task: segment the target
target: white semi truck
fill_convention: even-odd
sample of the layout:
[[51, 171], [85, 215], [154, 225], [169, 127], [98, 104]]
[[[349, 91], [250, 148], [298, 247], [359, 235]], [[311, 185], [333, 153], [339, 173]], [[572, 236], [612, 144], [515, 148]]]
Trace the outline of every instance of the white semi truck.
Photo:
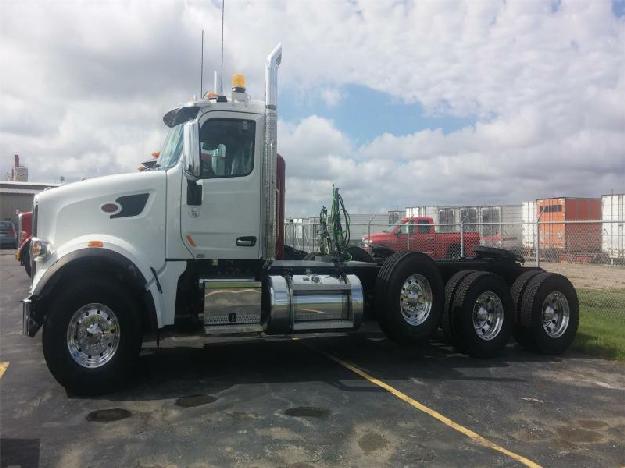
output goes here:
[[156, 334], [161, 337], [177, 333], [182, 325], [200, 335], [287, 334], [358, 329], [364, 320], [375, 320], [390, 339], [405, 344], [425, 342], [440, 326], [450, 342], [460, 351], [476, 357], [491, 357], [504, 347], [513, 333], [522, 345], [542, 353], [562, 353], [574, 339], [578, 323], [578, 300], [574, 289], [565, 277], [522, 266], [522, 259], [502, 249], [478, 248], [475, 257], [437, 262], [418, 252], [398, 252], [382, 261], [348, 261], [334, 256], [302, 261], [276, 258], [280, 240], [277, 218], [276, 173], [277, 72], [283, 53], [278, 45], [267, 58], [265, 102], [250, 100], [241, 75], [236, 77], [230, 97], [221, 92], [170, 110], [163, 119], [170, 130], [155, 167], [147, 171], [90, 179], [45, 191], [35, 197], [33, 209], [32, 282], [28, 297], [23, 301], [23, 332], [32, 337], [42, 328], [43, 353], [50, 371], [61, 384], [74, 393], [93, 394], [110, 391], [122, 385], [137, 364], [143, 337]]

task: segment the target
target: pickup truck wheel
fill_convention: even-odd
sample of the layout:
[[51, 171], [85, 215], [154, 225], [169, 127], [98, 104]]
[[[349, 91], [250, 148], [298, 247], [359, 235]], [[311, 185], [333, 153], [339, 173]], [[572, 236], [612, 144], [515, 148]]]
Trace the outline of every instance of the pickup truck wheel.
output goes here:
[[558, 274], [544, 273], [535, 276], [528, 285], [522, 299], [522, 307], [523, 315], [530, 318], [529, 326], [519, 328], [517, 340], [526, 348], [544, 354], [559, 354], [564, 352], [574, 340], [579, 322], [579, 303], [575, 289], [567, 278]]
[[412, 252], [403, 252], [395, 254], [388, 258], [378, 275], [376, 286], [376, 298], [377, 314], [382, 329], [390, 339], [403, 344], [410, 344], [423, 342], [430, 336], [439, 324], [444, 302], [442, 280], [436, 265], [432, 259], [422, 253]]
[[136, 303], [126, 291], [123, 285], [103, 278], [80, 279], [66, 289], [59, 292], [58, 296], [53, 299], [43, 330], [43, 352], [49, 369], [58, 382], [70, 392], [81, 395], [94, 395], [113, 391], [125, 383], [137, 361], [142, 341]]
[[442, 315], [441, 323], [441, 327], [445, 341], [457, 347], [458, 345], [458, 341], [453, 330], [451, 318], [452, 316], [451, 312], [457, 290], [461, 282], [470, 274], [476, 272], [473, 270], [461, 270], [456, 273], [449, 279], [445, 285], [445, 303]]
[[461, 258], [461, 248], [459, 244], [453, 244], [448, 247], [446, 254], [446, 259], [457, 259]]
[[456, 292], [451, 313], [452, 326], [458, 350], [474, 357], [492, 357], [508, 343], [512, 331], [513, 319], [513, 305], [508, 286], [500, 276], [487, 272], [481, 271], [469, 274], [462, 281]]

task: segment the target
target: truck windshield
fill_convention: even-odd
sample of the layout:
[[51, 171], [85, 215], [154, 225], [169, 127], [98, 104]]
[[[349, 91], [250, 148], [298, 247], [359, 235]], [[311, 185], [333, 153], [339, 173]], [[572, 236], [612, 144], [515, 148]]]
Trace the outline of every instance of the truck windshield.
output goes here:
[[401, 219], [389, 226], [385, 229], [384, 228], [382, 232], [393, 232], [397, 226], [399, 226], [403, 224], [403, 220]]
[[181, 124], [170, 129], [157, 162], [156, 170], [166, 170], [174, 166], [178, 161], [182, 153], [183, 143], [183, 125]]

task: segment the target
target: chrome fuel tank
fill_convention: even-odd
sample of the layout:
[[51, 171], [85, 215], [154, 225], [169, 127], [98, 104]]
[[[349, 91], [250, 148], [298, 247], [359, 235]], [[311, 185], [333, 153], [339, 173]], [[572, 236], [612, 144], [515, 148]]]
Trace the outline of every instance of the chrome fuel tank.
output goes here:
[[362, 321], [363, 305], [363, 292], [361, 283], [357, 276], [352, 274], [339, 276], [316, 274], [307, 274], [303, 275], [273, 275], [268, 277], [268, 320], [266, 329], [267, 333], [288, 333], [292, 331], [301, 331], [339, 329], [353, 329], [358, 327]]

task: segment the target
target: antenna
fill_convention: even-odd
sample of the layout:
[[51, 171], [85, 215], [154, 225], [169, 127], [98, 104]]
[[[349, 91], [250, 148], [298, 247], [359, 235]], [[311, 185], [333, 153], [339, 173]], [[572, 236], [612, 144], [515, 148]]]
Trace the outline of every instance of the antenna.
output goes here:
[[203, 65], [204, 59], [204, 31], [202, 28], [201, 39], [201, 66], [200, 87], [200, 99], [204, 98], [203, 97], [203, 75], [204, 69]]
[[[221, 76], [220, 81], [220, 85], [223, 85], [223, 75], [224, 53], [224, 22], [225, 4], [225, 0], [222, 0], [221, 19], [221, 68], [220, 72]], [[222, 94], [222, 89], [220, 89], [218, 93]]]

